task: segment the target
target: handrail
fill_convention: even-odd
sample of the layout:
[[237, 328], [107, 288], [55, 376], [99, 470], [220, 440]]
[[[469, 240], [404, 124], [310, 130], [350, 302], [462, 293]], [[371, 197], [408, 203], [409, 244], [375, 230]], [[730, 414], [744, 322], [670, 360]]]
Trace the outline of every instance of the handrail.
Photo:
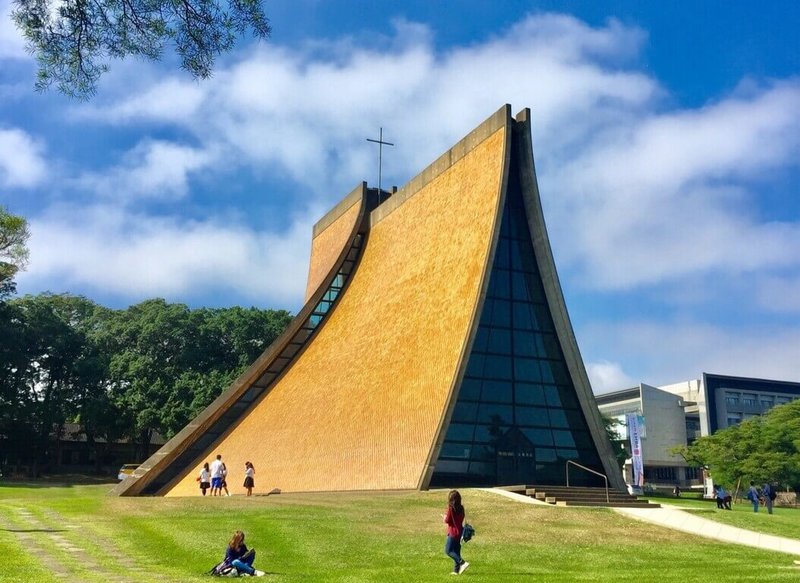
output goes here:
[[576, 462], [572, 460], [567, 460], [565, 468], [566, 470], [566, 486], [569, 487], [569, 465], [572, 464], [582, 469], [597, 475], [603, 478], [605, 482], [605, 486], [607, 502], [610, 504], [609, 489], [608, 484], [608, 480], [607, 476], [601, 473], [591, 469]]

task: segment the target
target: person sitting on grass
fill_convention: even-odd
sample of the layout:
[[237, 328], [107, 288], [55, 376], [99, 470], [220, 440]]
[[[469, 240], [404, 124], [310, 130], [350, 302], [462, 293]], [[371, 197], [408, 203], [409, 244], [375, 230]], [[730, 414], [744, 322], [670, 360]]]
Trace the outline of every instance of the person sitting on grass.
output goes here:
[[253, 576], [264, 576], [265, 572], [257, 570], [252, 566], [255, 559], [255, 549], [248, 549], [244, 542], [245, 535], [241, 530], [236, 530], [227, 547], [225, 557], [225, 563], [229, 564], [236, 569], [239, 574], [243, 573]]

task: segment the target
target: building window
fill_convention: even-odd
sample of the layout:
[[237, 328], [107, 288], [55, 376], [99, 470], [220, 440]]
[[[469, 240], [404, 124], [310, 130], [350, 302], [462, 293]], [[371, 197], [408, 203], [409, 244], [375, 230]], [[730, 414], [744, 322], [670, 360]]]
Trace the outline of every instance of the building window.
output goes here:
[[[478, 328], [453, 414], [431, 481], [430, 486], [565, 483], [565, 461], [574, 460], [587, 467], [602, 469], [601, 462], [575, 392], [548, 308], [529, 232], [516, 172], [512, 169], [498, 243]], [[584, 485], [602, 485], [592, 474], [581, 472], [569, 477]]]
[[753, 407], [757, 405], [757, 399], [755, 394], [744, 394], [742, 397], [742, 404], [745, 406], [749, 406]]
[[738, 393], [725, 393], [725, 399], [726, 405], [731, 406], [738, 406], [740, 402]]
[[700, 468], [688, 467], [685, 470], [685, 475], [687, 480], [696, 480], [700, 479]]
[[662, 481], [669, 481], [671, 482], [676, 480], [676, 468], [672, 467], [654, 467], [649, 469], [648, 474], [651, 481], [655, 480]]
[[701, 428], [700, 421], [698, 417], [686, 417], [685, 422], [686, 426], [687, 442], [688, 446], [701, 436]]
[[743, 417], [741, 413], [728, 413], [727, 422], [728, 426], [736, 425], [741, 423]]
[[763, 410], [767, 410], [772, 408], [774, 404], [773, 398], [769, 397], [761, 397], [760, 403]]

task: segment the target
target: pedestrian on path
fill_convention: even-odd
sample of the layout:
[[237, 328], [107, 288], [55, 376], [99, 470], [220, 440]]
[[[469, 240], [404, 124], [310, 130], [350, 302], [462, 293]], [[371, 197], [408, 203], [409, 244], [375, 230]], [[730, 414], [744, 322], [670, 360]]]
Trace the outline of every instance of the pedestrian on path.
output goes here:
[[747, 497], [751, 502], [753, 506], [753, 510], [756, 514], [759, 510], [759, 499], [760, 495], [753, 481], [751, 479], [750, 486], [748, 492]]

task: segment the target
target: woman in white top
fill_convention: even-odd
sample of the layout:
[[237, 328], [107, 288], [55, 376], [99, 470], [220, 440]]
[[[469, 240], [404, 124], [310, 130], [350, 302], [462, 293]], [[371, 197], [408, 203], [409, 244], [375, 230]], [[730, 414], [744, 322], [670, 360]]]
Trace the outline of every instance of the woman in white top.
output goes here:
[[251, 496], [254, 485], [254, 467], [251, 462], [247, 461], [245, 464], [245, 478], [243, 486], [247, 489], [247, 496]]
[[211, 472], [210, 471], [208, 462], [206, 462], [203, 467], [200, 473], [198, 480], [200, 484], [200, 488], [204, 497], [207, 491], [210, 487]]

